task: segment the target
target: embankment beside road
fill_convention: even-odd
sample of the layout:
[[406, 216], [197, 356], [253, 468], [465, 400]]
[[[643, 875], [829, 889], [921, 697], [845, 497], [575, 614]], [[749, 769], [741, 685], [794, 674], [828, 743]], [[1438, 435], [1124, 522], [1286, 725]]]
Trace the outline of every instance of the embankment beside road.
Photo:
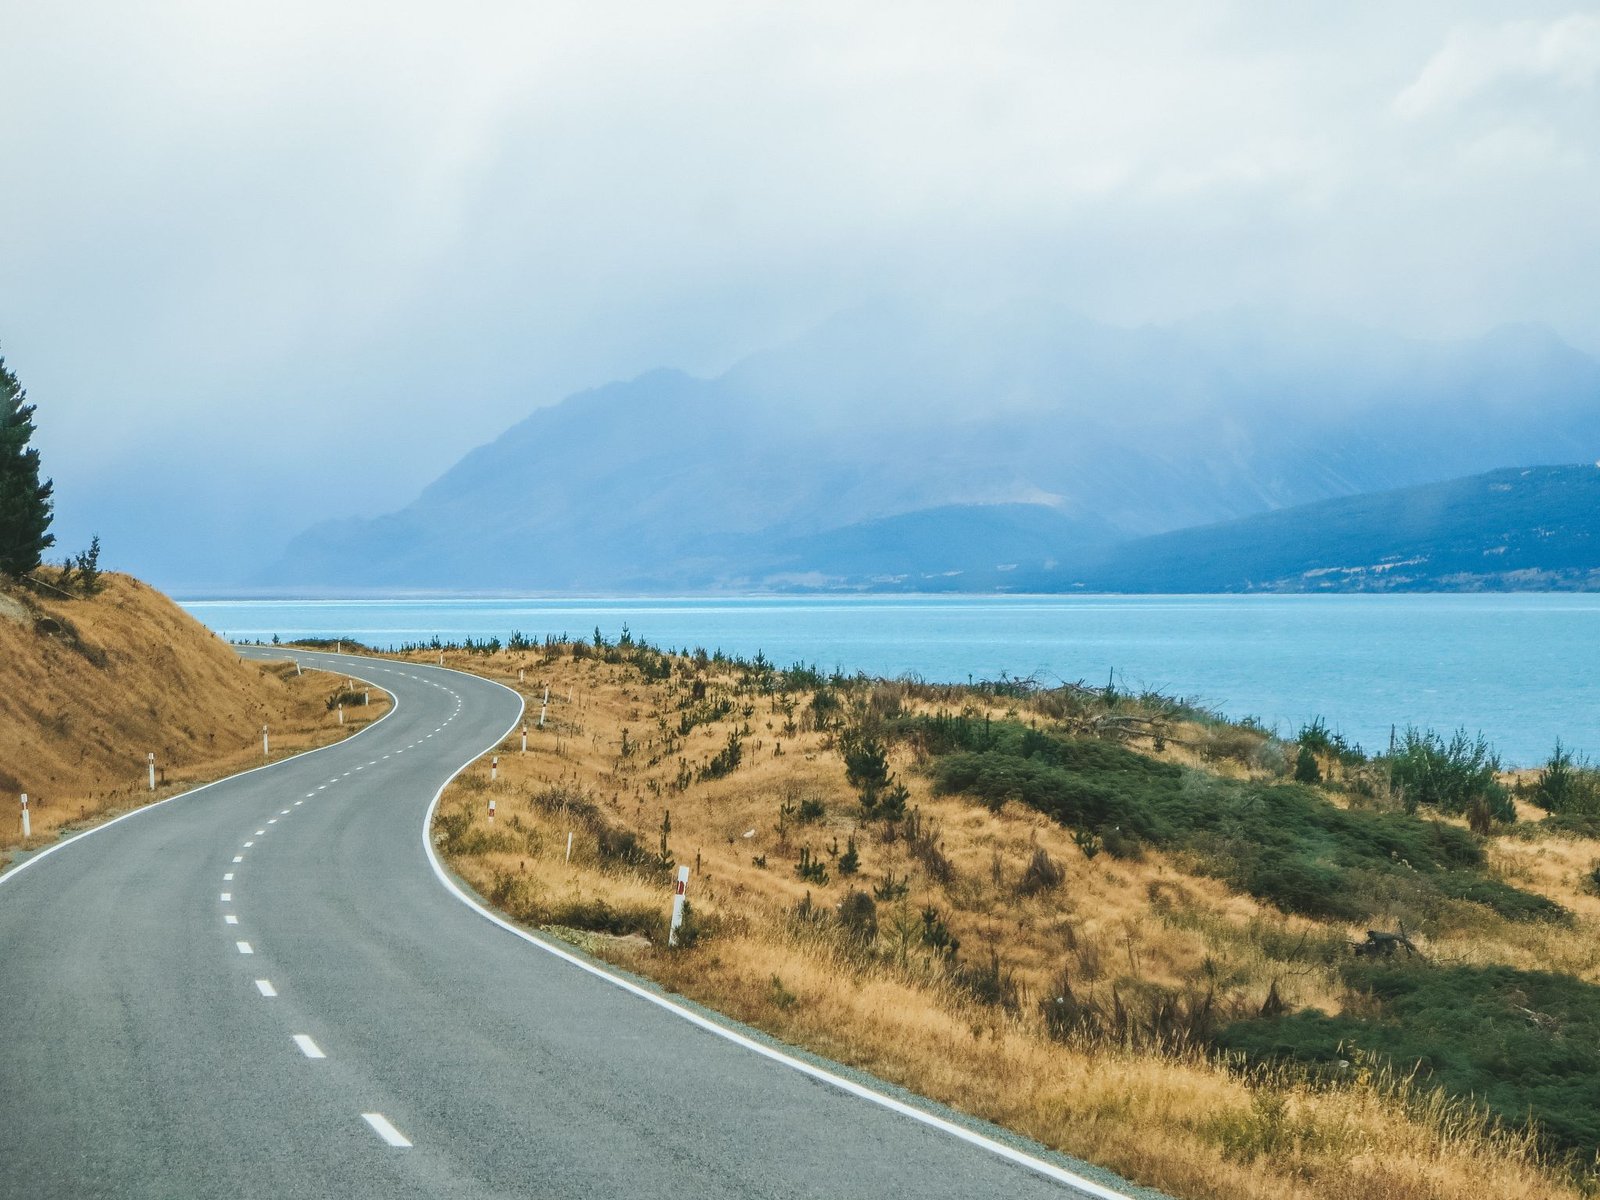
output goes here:
[[[264, 762], [261, 727], [268, 726], [273, 759], [347, 736], [388, 711], [388, 697], [374, 689], [368, 703], [347, 703], [341, 726], [335, 698], [346, 682], [320, 673], [297, 674], [291, 664], [251, 664], [162, 593], [129, 576], [106, 573], [97, 592], [87, 595], [52, 595], [0, 584], [0, 852], [22, 846], [20, 794], [30, 797], [31, 849], [51, 842], [63, 831]], [[157, 789], [149, 789], [147, 756], [156, 755]]]

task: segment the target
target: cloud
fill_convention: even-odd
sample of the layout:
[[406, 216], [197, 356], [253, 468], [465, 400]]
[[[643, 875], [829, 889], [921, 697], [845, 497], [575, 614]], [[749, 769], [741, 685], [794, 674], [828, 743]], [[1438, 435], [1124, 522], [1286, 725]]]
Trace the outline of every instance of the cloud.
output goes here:
[[1419, 75], [1395, 98], [1394, 109], [1403, 118], [1416, 119], [1450, 113], [1475, 100], [1496, 93], [1563, 91], [1569, 93], [1592, 92], [1600, 76], [1600, 17], [1576, 13], [1551, 21], [1518, 20], [1492, 25], [1472, 25], [1453, 30], [1442, 48], [1426, 64]]

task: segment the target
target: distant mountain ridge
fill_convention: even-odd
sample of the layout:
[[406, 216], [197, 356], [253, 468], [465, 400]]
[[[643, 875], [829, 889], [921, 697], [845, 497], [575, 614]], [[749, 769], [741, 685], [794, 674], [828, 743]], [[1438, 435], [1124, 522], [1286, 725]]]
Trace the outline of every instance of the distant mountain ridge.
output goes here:
[[1255, 317], [1128, 330], [1034, 309], [967, 315], [883, 307], [840, 316], [787, 346], [751, 356], [710, 381], [664, 370], [576, 395], [533, 415], [467, 456], [396, 514], [315, 526], [253, 582], [264, 586], [513, 589], [554, 593], [847, 588], [1014, 590], [1027, 581], [1052, 586], [1098, 562], [1118, 543], [1323, 500], [1424, 484], [1517, 463], [1589, 460], [1600, 454], [1600, 365], [1540, 328], [1511, 327], [1462, 343], [1423, 343], [1349, 326]]
[[[1074, 585], [1095, 590], [1126, 592], [1227, 592], [1600, 590], [1600, 464], [1505, 469], [1443, 483], [1324, 501], [1220, 524], [1141, 539], [1115, 547], [1102, 559], [1082, 567]], [[1060, 590], [1064, 576], [1028, 581], [1044, 590]]]

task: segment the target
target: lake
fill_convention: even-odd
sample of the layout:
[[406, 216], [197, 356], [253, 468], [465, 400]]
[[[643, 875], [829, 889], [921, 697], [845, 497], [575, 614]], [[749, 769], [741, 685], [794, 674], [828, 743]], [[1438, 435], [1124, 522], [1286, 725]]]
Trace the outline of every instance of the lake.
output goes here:
[[892, 677], [911, 673], [933, 682], [1032, 676], [1045, 683], [1083, 680], [1100, 686], [1114, 672], [1119, 687], [1192, 696], [1235, 717], [1252, 715], [1289, 736], [1315, 715], [1369, 750], [1386, 748], [1391, 724], [1485, 733], [1509, 764], [1535, 765], [1547, 756], [1557, 737], [1581, 752], [1600, 755], [1594, 681], [1600, 661], [1600, 594], [1513, 594], [1509, 595], [928, 597], [613, 599], [186, 600], [183, 607], [227, 638], [243, 641], [346, 636], [380, 647], [427, 640], [562, 634], [589, 638], [597, 626], [612, 641], [626, 624], [635, 637], [665, 648], [698, 647], [749, 656], [759, 650], [780, 666], [798, 662]]

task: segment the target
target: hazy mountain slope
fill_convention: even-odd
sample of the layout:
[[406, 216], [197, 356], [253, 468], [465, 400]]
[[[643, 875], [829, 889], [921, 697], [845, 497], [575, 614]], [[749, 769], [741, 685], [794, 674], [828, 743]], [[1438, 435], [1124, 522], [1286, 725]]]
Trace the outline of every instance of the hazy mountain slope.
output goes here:
[[876, 590], [935, 591], [1005, 590], [1019, 574], [1034, 577], [1062, 568], [1063, 547], [1073, 547], [1075, 556], [1088, 556], [1108, 550], [1115, 539], [1106, 525], [1072, 519], [1045, 505], [997, 504], [941, 507], [867, 522], [781, 542], [764, 553], [754, 547], [748, 554], [751, 581], [763, 587], [851, 587]]
[[[1206, 527], [1140, 539], [1113, 549], [1105, 560], [1078, 573], [1073, 582], [1095, 590], [1157, 592], [1524, 589], [1600, 587], [1600, 469], [1593, 465], [1502, 470], [1439, 484], [1331, 500]], [[1040, 575], [1027, 583], [1053, 589], [1067, 581], [1061, 576]]]
[[1345, 326], [1237, 318], [1159, 329], [1119, 330], [1032, 309], [967, 317], [883, 307], [838, 317], [788, 346], [750, 357], [714, 381], [663, 370], [580, 394], [531, 416], [445, 473], [404, 510], [376, 520], [322, 524], [295, 541], [284, 558], [256, 579], [259, 584], [580, 590], [760, 586], [767, 575], [854, 575], [877, 552], [901, 566], [861, 574], [941, 573], [951, 567], [903, 559], [897, 525], [869, 526], [850, 552], [849, 572], [806, 557], [804, 538], [923, 510], [981, 505], [1048, 505], [1067, 519], [1055, 559], [1073, 562], [1103, 544], [1099, 531], [1135, 537], [1341, 495], [1417, 484], [1520, 462], [1589, 460], [1600, 453], [1600, 366], [1540, 330], [1516, 328], [1460, 344], [1419, 343]]

